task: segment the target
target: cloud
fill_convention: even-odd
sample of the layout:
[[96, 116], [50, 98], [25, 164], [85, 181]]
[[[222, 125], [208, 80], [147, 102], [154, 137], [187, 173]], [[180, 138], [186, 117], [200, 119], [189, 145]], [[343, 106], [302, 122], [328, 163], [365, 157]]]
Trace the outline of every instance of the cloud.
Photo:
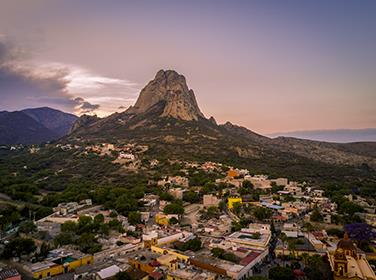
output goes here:
[[126, 80], [111, 78], [95, 74], [84, 68], [73, 65], [69, 65], [61, 63], [42, 62], [32, 61], [30, 53], [12, 43], [5, 36], [0, 36], [0, 109], [13, 110], [31, 107], [49, 106], [66, 111], [75, 113], [79, 115], [83, 114], [98, 113], [104, 115], [117, 111], [118, 103], [133, 103], [138, 90], [135, 84]]
[[74, 101], [76, 104], [75, 108], [76, 112], [78, 112], [79, 115], [84, 114], [88, 114], [93, 112], [98, 109], [99, 109], [100, 105], [96, 104], [92, 104], [86, 101], [82, 98], [80, 97], [78, 97], [74, 99]]

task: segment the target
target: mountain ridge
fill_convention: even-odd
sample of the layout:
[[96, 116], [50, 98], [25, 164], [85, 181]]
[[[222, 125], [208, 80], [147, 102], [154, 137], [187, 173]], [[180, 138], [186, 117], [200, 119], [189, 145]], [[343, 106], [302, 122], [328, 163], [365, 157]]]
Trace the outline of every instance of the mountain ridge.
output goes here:
[[67, 134], [73, 124], [78, 118], [77, 116], [47, 107], [41, 107], [37, 108], [31, 108], [18, 111], [0, 111], [0, 144], [10, 145], [13, 144], [39, 144], [41, 143], [59, 139]]

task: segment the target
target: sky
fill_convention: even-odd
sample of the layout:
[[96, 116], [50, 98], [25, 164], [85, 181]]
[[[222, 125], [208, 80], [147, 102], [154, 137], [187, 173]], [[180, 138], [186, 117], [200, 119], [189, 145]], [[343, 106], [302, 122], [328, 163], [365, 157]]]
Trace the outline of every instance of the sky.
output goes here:
[[347, 1], [261, 0], [246, 1], [198, 0], [186, 1], [152, 0], [129, 1], [65, 0], [0, 0], [0, 110], [16, 110], [32, 107], [47, 106], [78, 114], [88, 113], [103, 116], [123, 110], [135, 102], [140, 91], [160, 69], [173, 69], [185, 76], [189, 87], [193, 89], [201, 109], [207, 117], [214, 116], [218, 123], [229, 121], [263, 134], [285, 131], [350, 128], [355, 129], [376, 127], [376, 0]]

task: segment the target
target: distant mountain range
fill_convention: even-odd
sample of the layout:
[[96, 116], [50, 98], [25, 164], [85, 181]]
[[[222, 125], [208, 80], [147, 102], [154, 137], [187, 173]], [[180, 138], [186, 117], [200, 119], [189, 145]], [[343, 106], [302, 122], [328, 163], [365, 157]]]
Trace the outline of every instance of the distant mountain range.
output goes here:
[[78, 117], [72, 114], [64, 113], [64, 112], [46, 107], [36, 108], [10, 112], [6, 111], [0, 111], [0, 144], [38, 144], [40, 143], [58, 139], [66, 135], [70, 130]]
[[368, 128], [366, 129], [345, 129], [323, 130], [296, 131], [290, 132], [285, 132], [268, 134], [268, 136], [273, 138], [281, 136], [287, 137], [291, 137], [305, 139], [319, 141], [340, 143], [363, 142], [376, 142], [376, 128]]

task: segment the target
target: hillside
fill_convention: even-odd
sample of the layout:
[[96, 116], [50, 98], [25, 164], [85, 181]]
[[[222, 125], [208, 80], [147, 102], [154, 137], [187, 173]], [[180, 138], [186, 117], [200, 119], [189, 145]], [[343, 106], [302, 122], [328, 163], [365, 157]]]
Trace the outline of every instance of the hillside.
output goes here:
[[[376, 147], [373, 143], [339, 144], [281, 137], [273, 139], [257, 134], [246, 128], [231, 124], [217, 125], [213, 119], [206, 119], [200, 110], [194, 98], [193, 91], [189, 89], [183, 76], [171, 70], [160, 72], [156, 76], [142, 91], [136, 105], [121, 113], [117, 113], [105, 118], [87, 122], [82, 121], [83, 125], [77, 125], [70, 135], [62, 141], [69, 142], [110, 142], [114, 143], [131, 142], [148, 145], [150, 148], [148, 153], [154, 156], [161, 156], [169, 158], [204, 160], [213, 160], [240, 165], [261, 172], [272, 172], [276, 174], [293, 176], [299, 174], [311, 178], [328, 175], [336, 172], [342, 176], [358, 174], [364, 177], [363, 171], [372, 172], [376, 167], [376, 160], [375, 153]], [[178, 110], [169, 110], [172, 106]]]

